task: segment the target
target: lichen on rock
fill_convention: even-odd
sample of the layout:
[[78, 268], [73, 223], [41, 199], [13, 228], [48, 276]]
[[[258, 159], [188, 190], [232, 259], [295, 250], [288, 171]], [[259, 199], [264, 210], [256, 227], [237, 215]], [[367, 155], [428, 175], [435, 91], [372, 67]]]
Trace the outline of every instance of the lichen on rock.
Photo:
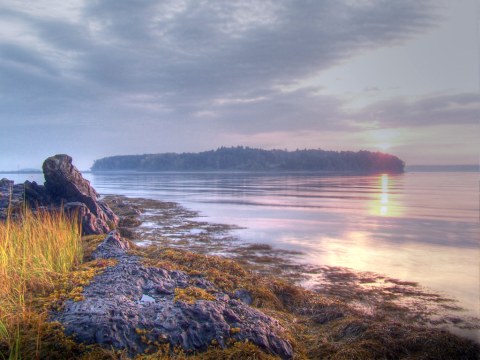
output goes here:
[[253, 308], [223, 292], [211, 282], [200, 276], [193, 276], [181, 271], [163, 269], [145, 265], [138, 256], [128, 252], [128, 243], [121, 239], [118, 233], [112, 231], [92, 254], [93, 259], [112, 258], [117, 260], [117, 264], [106, 269], [84, 288], [81, 301], [67, 300], [61, 310], [52, 312], [51, 319], [59, 322], [64, 326], [66, 334], [73, 336], [76, 341], [89, 344], [96, 343], [117, 349], [126, 349], [130, 355], [156, 350], [161, 344], [168, 344], [172, 347], [180, 347], [185, 351], [205, 351], [213, 342], [224, 348], [232, 343], [248, 341], [258, 346], [266, 352], [284, 359], [293, 358], [293, 347], [285, 338], [285, 331], [277, 320]]

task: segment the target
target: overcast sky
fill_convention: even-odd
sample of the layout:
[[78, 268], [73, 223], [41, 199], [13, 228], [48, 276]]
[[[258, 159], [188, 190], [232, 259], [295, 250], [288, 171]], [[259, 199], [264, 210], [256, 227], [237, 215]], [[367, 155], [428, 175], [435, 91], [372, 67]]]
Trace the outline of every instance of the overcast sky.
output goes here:
[[479, 6], [477, 0], [271, 0], [224, 1], [194, 0], [100, 0], [0, 0], [0, 171], [40, 166], [45, 157], [58, 153], [70, 153], [79, 169], [88, 169], [95, 159], [111, 155], [149, 153], [199, 151], [234, 145], [284, 149], [309, 148], [386, 151], [400, 156], [409, 164], [457, 164], [478, 162], [480, 102], [479, 91]]

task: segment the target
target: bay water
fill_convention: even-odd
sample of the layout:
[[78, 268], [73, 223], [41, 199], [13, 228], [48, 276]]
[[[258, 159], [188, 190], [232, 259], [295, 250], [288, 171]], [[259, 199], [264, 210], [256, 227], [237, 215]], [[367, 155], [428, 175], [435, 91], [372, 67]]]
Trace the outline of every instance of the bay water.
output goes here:
[[[308, 264], [346, 267], [358, 271], [369, 271], [408, 281], [414, 281], [441, 294], [457, 299], [468, 315], [480, 317], [480, 259], [479, 184], [478, 173], [470, 172], [410, 172], [398, 175], [344, 176], [309, 173], [249, 173], [245, 172], [183, 173], [89, 173], [84, 175], [101, 194], [115, 194], [176, 202], [205, 216], [207, 221], [237, 225], [243, 228], [235, 233], [243, 242], [269, 244], [275, 249], [295, 250], [303, 253], [294, 260]], [[18, 182], [27, 179], [43, 182], [42, 175], [16, 174], [2, 174]]]

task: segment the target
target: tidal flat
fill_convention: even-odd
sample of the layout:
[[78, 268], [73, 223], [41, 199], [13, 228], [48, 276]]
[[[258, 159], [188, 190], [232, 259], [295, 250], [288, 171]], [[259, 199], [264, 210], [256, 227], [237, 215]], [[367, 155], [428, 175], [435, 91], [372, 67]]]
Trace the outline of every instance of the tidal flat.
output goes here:
[[[120, 230], [123, 235], [133, 240], [141, 248], [154, 247], [175, 249], [181, 252], [186, 251], [208, 256], [221, 256], [233, 260], [252, 273], [266, 277], [274, 277], [294, 286], [299, 286], [330, 301], [337, 302], [343, 310], [354, 313], [365, 321], [378, 323], [399, 324], [406, 327], [419, 327], [431, 335], [452, 333], [465, 337], [474, 339], [480, 328], [480, 320], [466, 314], [454, 299], [424, 287], [417, 283], [406, 279], [398, 279], [372, 272], [361, 272], [342, 267], [330, 266], [315, 266], [296, 261], [302, 252], [275, 249], [271, 245], [244, 243], [234, 234], [239, 225], [217, 224], [205, 221], [198, 212], [187, 209], [176, 202], [164, 202], [156, 200], [109, 195], [104, 199], [122, 219], [120, 223]], [[333, 312], [325, 315], [322, 324], [345, 317]], [[352, 337], [363, 338], [363, 330]]]

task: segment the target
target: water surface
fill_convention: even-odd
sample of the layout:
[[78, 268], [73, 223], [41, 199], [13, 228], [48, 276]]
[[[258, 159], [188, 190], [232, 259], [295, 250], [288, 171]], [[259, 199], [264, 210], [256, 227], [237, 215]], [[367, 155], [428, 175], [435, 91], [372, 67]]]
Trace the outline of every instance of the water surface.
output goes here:
[[[371, 271], [409, 281], [415, 281], [448, 296], [453, 296], [473, 315], [480, 316], [479, 287], [479, 198], [477, 173], [418, 173], [397, 175], [353, 176], [331, 176], [308, 173], [294, 174], [225, 173], [133, 173], [85, 174], [101, 194], [117, 194], [177, 202], [206, 216], [208, 221], [239, 225], [245, 227], [236, 233], [245, 242], [271, 244], [274, 248], [302, 251], [304, 255], [295, 259], [309, 264], [341, 266], [361, 271]], [[19, 181], [28, 177], [32, 180], [40, 180], [38, 175], [18, 175], [6, 177]]]

